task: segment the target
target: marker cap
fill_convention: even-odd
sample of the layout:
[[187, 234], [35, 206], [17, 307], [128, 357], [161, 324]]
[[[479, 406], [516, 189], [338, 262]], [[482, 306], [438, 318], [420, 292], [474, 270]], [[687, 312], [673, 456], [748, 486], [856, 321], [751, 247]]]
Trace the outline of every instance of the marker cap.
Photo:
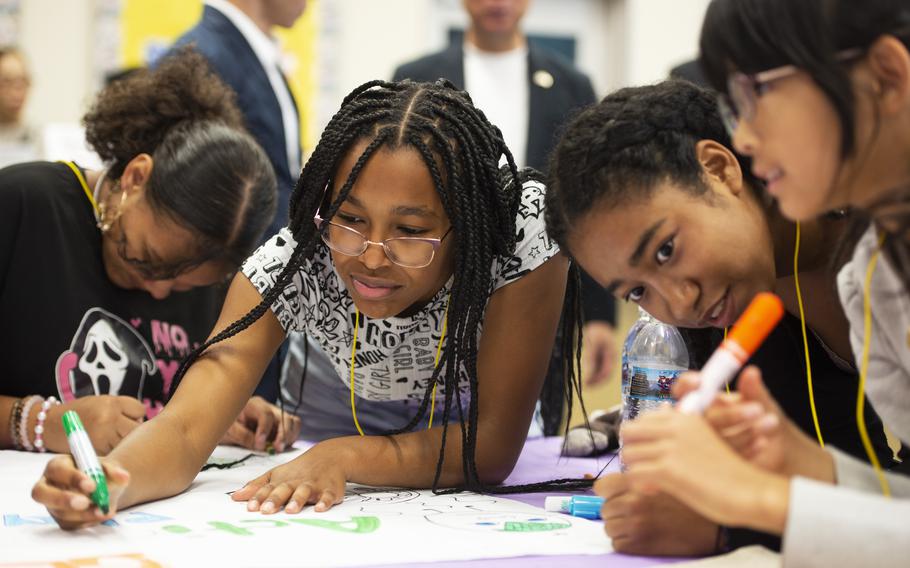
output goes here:
[[571, 499], [569, 496], [549, 496], [545, 498], [544, 509], [549, 512], [554, 512], [569, 513], [569, 507]]
[[783, 315], [784, 309], [782, 302], [776, 295], [768, 292], [761, 292], [755, 296], [747, 308], [736, 322], [728, 336], [728, 340], [736, 342], [745, 352], [747, 356], [751, 356], [777, 324]]

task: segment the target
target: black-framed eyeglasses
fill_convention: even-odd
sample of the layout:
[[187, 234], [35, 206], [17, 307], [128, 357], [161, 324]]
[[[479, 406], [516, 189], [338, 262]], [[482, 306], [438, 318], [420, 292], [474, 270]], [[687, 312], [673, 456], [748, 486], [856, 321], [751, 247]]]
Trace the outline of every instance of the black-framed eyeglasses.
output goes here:
[[[797, 73], [802, 69], [794, 65], [786, 65], [753, 74], [747, 74], [740, 72], [734, 72], [727, 78], [727, 93], [721, 93], [718, 97], [718, 108], [725, 127], [729, 135], [733, 136], [741, 120], [750, 121], [755, 117], [757, 99], [765, 92], [768, 85], [773, 82]], [[865, 51], [859, 47], [839, 52], [836, 57], [839, 62], [848, 62], [860, 57]]]
[[361, 256], [370, 245], [377, 245], [382, 247], [389, 260], [398, 265], [407, 268], [422, 268], [431, 264], [440, 245], [452, 230], [452, 225], [440, 238], [412, 237], [392, 237], [378, 242], [369, 240], [365, 235], [350, 227], [330, 221], [326, 221], [317, 214], [314, 218], [314, 222], [323, 240], [328, 247], [337, 252], [349, 256]]

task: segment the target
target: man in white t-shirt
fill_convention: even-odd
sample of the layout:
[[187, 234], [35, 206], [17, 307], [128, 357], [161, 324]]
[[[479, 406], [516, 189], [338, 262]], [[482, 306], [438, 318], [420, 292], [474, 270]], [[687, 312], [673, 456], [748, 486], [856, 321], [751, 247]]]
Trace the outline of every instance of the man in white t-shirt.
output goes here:
[[575, 111], [596, 101], [590, 79], [559, 55], [529, 42], [520, 25], [530, 0], [462, 0], [471, 21], [462, 43], [455, 43], [444, 50], [401, 65], [394, 73], [394, 81], [408, 78], [418, 81], [432, 81], [442, 77], [470, 93], [473, 101], [501, 131], [519, 166], [528, 166], [544, 171], [559, 128]]
[[[550, 152], [555, 144], [560, 127], [578, 110], [597, 101], [589, 78], [558, 54], [529, 42], [521, 27], [521, 21], [527, 10], [530, 0], [462, 0], [471, 21], [462, 43], [456, 42], [444, 50], [401, 65], [395, 71], [393, 80], [434, 81], [442, 77], [469, 93], [474, 103], [500, 130], [519, 167], [527, 166], [546, 172]], [[614, 301], [592, 280], [584, 274], [582, 280], [584, 309], [590, 332], [599, 331], [605, 351], [613, 350], [608, 341], [613, 337]], [[562, 401], [559, 397], [562, 363], [554, 356], [542, 397], [545, 433], [555, 433], [562, 413]], [[606, 356], [598, 376], [609, 375], [610, 356]]]

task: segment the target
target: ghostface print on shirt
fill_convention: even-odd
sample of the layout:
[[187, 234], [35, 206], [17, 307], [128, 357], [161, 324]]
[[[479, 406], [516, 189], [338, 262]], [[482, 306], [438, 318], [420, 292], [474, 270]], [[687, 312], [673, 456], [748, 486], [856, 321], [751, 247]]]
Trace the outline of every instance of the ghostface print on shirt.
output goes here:
[[[418, 312], [412, 316], [371, 319], [361, 313], [354, 361], [353, 390], [358, 397], [375, 401], [421, 401], [432, 377], [435, 358], [439, 346], [448, 296], [453, 280], [452, 279]], [[351, 378], [351, 360], [355, 321], [355, 305], [343, 282], [335, 272], [328, 249], [320, 241], [317, 245], [313, 258], [306, 260], [271, 308], [284, 330], [305, 332], [317, 341], [330, 360], [340, 381], [349, 387]], [[516, 247], [513, 254], [495, 259], [492, 268], [493, 281], [490, 293], [534, 270], [558, 252], [558, 246], [546, 235], [543, 212], [545, 188], [532, 180], [523, 186], [521, 203], [516, 218]], [[283, 229], [257, 250], [243, 265], [243, 273], [262, 295], [272, 287], [297, 245], [289, 229]], [[463, 404], [469, 395], [467, 373], [463, 367], [459, 374], [459, 390]], [[441, 399], [445, 394], [440, 384], [436, 398]]]
[[127, 322], [115, 315], [100, 308], [91, 308], [85, 314], [74, 336], [69, 350], [62, 353], [57, 361], [56, 370], [58, 389], [64, 401], [91, 395], [122, 395], [142, 399], [143, 387], [147, 377], [158, 372], [152, 351], [145, 339]]

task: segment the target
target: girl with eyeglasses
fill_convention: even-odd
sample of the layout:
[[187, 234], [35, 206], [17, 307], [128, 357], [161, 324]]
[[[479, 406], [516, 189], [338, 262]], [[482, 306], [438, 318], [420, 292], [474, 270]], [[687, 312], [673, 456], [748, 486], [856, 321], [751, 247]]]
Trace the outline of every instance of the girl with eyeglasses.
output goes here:
[[[500, 133], [464, 94], [442, 80], [434, 84], [369, 82], [350, 93], [326, 128], [292, 195], [289, 224], [249, 258], [233, 282], [213, 336], [190, 355], [174, 382], [181, 385], [158, 419], [142, 426], [104, 461], [113, 486], [111, 511], [185, 490], [255, 386], [268, 360], [290, 330], [314, 336], [331, 360], [348, 404], [334, 419], [346, 425], [346, 435], [322, 441], [291, 462], [267, 472], [232, 495], [252, 511], [297, 513], [308, 504], [323, 512], [344, 498], [346, 481], [373, 485], [492, 490], [510, 474], [521, 451], [546, 371], [565, 296], [577, 302], [575, 277], [566, 285], [568, 263], [545, 233], [543, 214], [544, 187], [531, 171], [518, 171]], [[69, 498], [84, 494], [71, 459], [51, 462], [33, 494], [65, 528], [101, 522], [94, 509], [72, 507]], [[398, 410], [398, 424], [377, 428], [357, 412], [363, 401], [380, 401]], [[568, 480], [563, 486], [589, 485], [590, 481]], [[569, 316], [564, 324], [574, 331], [577, 323]], [[553, 485], [544, 483], [519, 489], [540, 489]], [[577, 383], [570, 367], [565, 381]]]
[[[851, 327], [850, 342], [860, 372], [857, 401], [865, 394], [892, 432], [901, 440], [910, 440], [910, 306], [907, 246], [910, 197], [910, 8], [906, 1], [786, 0], [715, 0], [709, 7], [701, 37], [701, 63], [714, 86], [723, 91], [722, 104], [736, 149], [752, 158], [753, 172], [767, 182], [767, 191], [777, 199], [783, 215], [795, 220], [811, 220], [833, 209], [854, 208], [864, 219], [845, 249], [850, 259], [837, 275], [838, 293]], [[666, 492], [715, 521], [782, 534], [784, 563], [796, 566], [862, 565], [903, 566], [910, 554], [910, 478], [882, 472], [880, 462], [871, 451], [866, 464], [832, 448], [816, 448], [786, 420], [754, 371], [741, 375], [739, 395], [721, 398], [706, 418], [661, 411], [627, 426], [624, 432], [630, 480], [636, 487]], [[766, 429], [720, 420], [757, 401], [763, 410]], [[697, 376], [680, 383], [679, 395], [697, 383]]]
[[[850, 222], [848, 215], [829, 216], [797, 225], [783, 218], [750, 170], [750, 160], [733, 152], [712, 92], [688, 82], [674, 80], [646, 86], [620, 89], [583, 111], [564, 130], [553, 157], [552, 180], [546, 199], [547, 229], [574, 261], [618, 298], [638, 304], [658, 320], [680, 327], [696, 369], [724, 339], [725, 331], [759, 292], [772, 291], [781, 296], [788, 313], [750, 360], [768, 379], [768, 388], [793, 423], [818, 443], [831, 444], [854, 456], [866, 456], [856, 425], [855, 386], [858, 374], [853, 365], [846, 318], [838, 306], [831, 263], [836, 251], [834, 246]], [[779, 548], [779, 539], [746, 531], [727, 531], [666, 495], [647, 495], [629, 488], [626, 475], [607, 474], [595, 483], [594, 490], [606, 499], [602, 512], [605, 530], [619, 552], [652, 555], [695, 555], [756, 543]], [[877, 455], [888, 468], [894, 465], [880, 418], [867, 406], [864, 417]]]
[[[181, 360], [208, 336], [224, 296], [224, 283], [257, 243], [274, 211], [275, 182], [265, 155], [244, 129], [231, 91], [210, 73], [200, 56], [183, 52], [154, 71], [143, 71], [108, 87], [98, 95], [84, 119], [87, 139], [107, 165], [103, 171], [83, 168], [71, 162], [21, 164], [0, 170], [0, 353], [6, 366], [0, 386], [0, 447], [69, 453], [60, 417], [68, 409], [78, 410], [98, 452], [105, 455], [144, 419], [157, 416], [165, 402]], [[241, 416], [224, 441], [256, 447], [255, 433], [274, 438], [280, 446], [295, 439], [300, 422], [259, 397], [249, 398]]]

